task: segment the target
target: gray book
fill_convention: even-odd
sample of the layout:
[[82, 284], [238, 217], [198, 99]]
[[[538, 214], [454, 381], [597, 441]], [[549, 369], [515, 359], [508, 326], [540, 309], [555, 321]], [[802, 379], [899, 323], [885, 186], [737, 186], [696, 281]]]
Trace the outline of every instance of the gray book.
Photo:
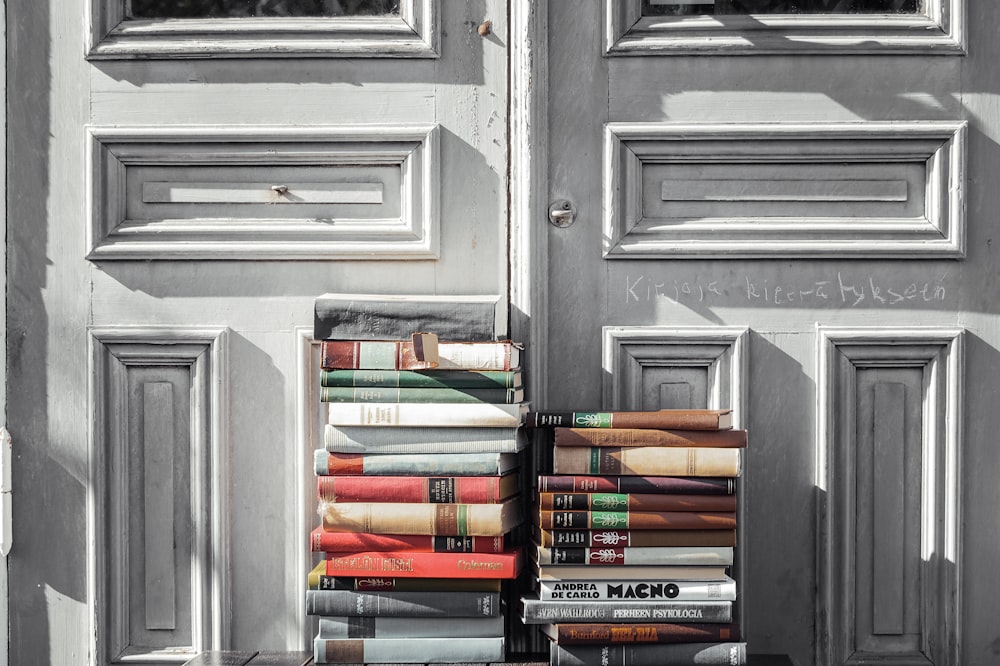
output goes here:
[[324, 428], [324, 446], [327, 451], [343, 453], [409, 454], [420, 453], [514, 453], [527, 447], [527, 437], [523, 431], [515, 427], [500, 428], [478, 427], [461, 428], [451, 427], [439, 427], [403, 426], [392, 428], [375, 428], [367, 426], [337, 426], [326, 424]]
[[306, 590], [306, 612], [311, 615], [330, 616], [355, 615], [360, 616], [411, 617], [494, 617], [500, 613], [500, 598], [498, 592], [462, 591], [382, 591], [364, 592], [348, 590]]
[[314, 302], [314, 328], [313, 339], [372, 340], [408, 339], [414, 332], [435, 333], [440, 340], [469, 341], [491, 341], [506, 337], [506, 312], [502, 310], [501, 298], [496, 295], [474, 296], [441, 296], [423, 295], [413, 296], [345, 294], [327, 293], [317, 297]]
[[732, 622], [732, 601], [657, 601], [635, 600], [596, 601], [587, 599], [565, 600], [539, 600], [536, 595], [522, 597], [522, 619], [525, 624], [574, 623], [589, 622], [612, 623], [657, 622], [666, 623], [701, 622]]

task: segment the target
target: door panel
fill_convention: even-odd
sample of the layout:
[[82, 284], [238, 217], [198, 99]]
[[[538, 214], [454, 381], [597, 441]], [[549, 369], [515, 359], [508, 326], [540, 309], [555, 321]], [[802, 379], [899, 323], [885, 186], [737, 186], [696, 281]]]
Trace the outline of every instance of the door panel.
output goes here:
[[14, 545], [9, 561], [12, 607], [10, 663], [94, 664], [179, 661], [202, 649], [300, 650], [310, 646], [315, 627], [302, 611], [310, 531], [315, 524], [309, 462], [320, 412], [314, 390], [316, 355], [311, 336], [313, 298], [326, 292], [389, 294], [494, 294], [507, 298], [507, 76], [504, 5], [493, 0], [465, 3], [402, 2], [397, 24], [370, 29], [379, 19], [314, 19], [124, 20], [124, 3], [94, 1], [94, 33], [84, 36], [76, 10], [42, 4], [11, 6], [11, 89], [32, 92], [12, 98], [8, 115], [13, 161], [8, 188], [24, 192], [9, 209], [8, 386], [8, 426], [19, 445], [15, 469]]
[[[944, 56], [928, 42], [899, 54], [901, 32], [860, 43], [857, 31], [888, 27], [889, 19], [872, 15], [852, 24], [839, 16], [643, 19], [640, 3], [549, 3], [549, 201], [568, 199], [578, 211], [574, 225], [547, 230], [549, 302], [547, 380], [548, 402], [553, 409], [669, 407], [682, 402], [739, 409], [738, 422], [751, 434], [742, 486], [740, 593], [742, 620], [752, 654], [785, 655], [793, 664], [845, 664], [864, 659], [933, 664], [987, 664], [993, 659], [978, 609], [996, 607], [973, 574], [998, 555], [995, 543], [970, 536], [972, 529], [995, 534], [998, 526], [975, 508], [995, 495], [968, 465], [998, 471], [998, 457], [984, 452], [984, 423], [998, 424], [981, 392], [994, 384], [982, 374], [998, 362], [995, 295], [991, 252], [995, 191], [976, 187], [996, 163], [997, 114], [980, 103], [991, 78], [986, 57], [995, 48], [976, 21], [997, 25], [991, 10], [970, 7], [969, 55], [962, 55], [961, 3], [930, 3], [926, 19], [954, 37]], [[704, 356], [706, 331], [742, 331], [744, 374], [721, 391], [683, 358]], [[803, 39], [787, 40], [792, 23]], [[975, 528], [960, 516], [977, 514]]]

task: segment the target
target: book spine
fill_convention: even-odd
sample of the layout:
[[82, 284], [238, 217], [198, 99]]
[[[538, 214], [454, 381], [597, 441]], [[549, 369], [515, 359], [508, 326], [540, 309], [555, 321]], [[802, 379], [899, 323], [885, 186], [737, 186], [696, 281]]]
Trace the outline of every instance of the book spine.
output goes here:
[[465, 618], [452, 618], [445, 622], [438, 618], [409, 618], [344, 616], [338, 617], [319, 617], [317, 637], [325, 639], [368, 638], [452, 638], [457, 636], [464, 637], [498, 637], [504, 635], [504, 619], [502, 615], [488, 618], [471, 617]]
[[718, 449], [687, 447], [672, 448], [656, 447], [637, 447], [631, 448], [609, 447], [558, 447], [553, 449], [553, 474], [631, 475], [736, 477], [740, 475], [740, 449]]
[[344, 615], [402, 617], [493, 617], [499, 613], [499, 593], [487, 592], [436, 592], [414, 591], [376, 592], [361, 592], [349, 590], [306, 590], [306, 612], [311, 615], [336, 616]]
[[713, 430], [726, 429], [721, 416], [729, 413], [724, 410], [659, 410], [657, 411], [636, 411], [632, 412], [616, 411], [560, 412], [537, 411], [526, 414], [525, 426], [532, 427], [615, 428], [687, 430]]
[[432, 331], [444, 339], [488, 341], [497, 339], [497, 309], [500, 302], [499, 297], [406, 297], [402, 299], [365, 294], [322, 294], [314, 299], [313, 320], [313, 336], [314, 340], [337, 339], [362, 339], [367, 340], [405, 338], [417, 331]]
[[464, 579], [368, 577], [351, 577], [329, 576], [320, 572], [318, 568], [325, 568], [325, 563], [321, 562], [315, 570], [309, 573], [307, 590], [349, 590], [366, 592], [373, 591], [385, 592], [400, 591], [433, 591], [448, 592], [453, 591], [500, 592], [502, 582], [498, 579]]
[[735, 482], [733, 478], [725, 477], [644, 476], [606, 476], [584, 475], [543, 475], [538, 477], [537, 489], [541, 492], [570, 492], [643, 493], [725, 494], [735, 493]]
[[416, 503], [348, 503], [325, 502], [319, 505], [323, 530], [390, 534], [413, 534], [465, 536], [500, 536], [509, 531], [519, 520], [519, 503], [516, 499], [497, 504], [438, 504]]
[[502, 662], [504, 658], [504, 637], [485, 637], [473, 638], [456, 636], [443, 641], [439, 638], [408, 638], [314, 639], [314, 663], [321, 664], [337, 663], [342, 664], [387, 663], [481, 663]]
[[522, 395], [522, 391], [518, 389], [488, 388], [399, 388], [374, 386], [358, 388], [350, 387], [320, 387], [320, 402], [407, 403], [428, 404], [426, 403], [488, 403], [507, 404], [518, 402]]
[[585, 510], [620, 511], [736, 511], [736, 495], [645, 494], [633, 493], [560, 493], [540, 492], [538, 496], [538, 507], [544, 510]]
[[630, 530], [653, 529], [736, 529], [736, 514], [732, 512], [606, 512], [574, 511], [548, 511], [540, 510], [539, 515], [539, 526], [543, 529], [615, 529]]
[[736, 545], [736, 531], [732, 529], [715, 529], [711, 530], [689, 529], [654, 530], [570, 529], [557, 529], [553, 530], [537, 530], [536, 539], [539, 545], [550, 547], [662, 547], [697, 546], [732, 547]]
[[[737, 592], [735, 580], [728, 578], [724, 581], [673, 580], [615, 580], [610, 578], [591, 581], [574, 581], [542, 580], [538, 581], [538, 598], [543, 601], [558, 601], [629, 602], [633, 601], [648, 602], [668, 602], [695, 601], [700, 602], [735, 601]], [[644, 619], [654, 619], [651, 615]], [[713, 616], [711, 622], [717, 621]]]
[[384, 552], [330, 553], [326, 555], [326, 575], [355, 577], [374, 576], [387, 576], [397, 578], [476, 578], [513, 579], [520, 569], [521, 550], [498, 554], [468, 554], [408, 552], [404, 551]]
[[[432, 368], [431, 364], [419, 359], [411, 342], [404, 341], [339, 340], [324, 340], [321, 344], [321, 369], [374, 370], [427, 370]], [[515, 369], [518, 355], [514, 353], [511, 342], [472, 342], [468, 343], [452, 342], [438, 342], [438, 365], [433, 368], [446, 370], [508, 371]]]
[[470, 403], [346, 403], [328, 403], [328, 422], [333, 425], [350, 426], [386, 426], [489, 427], [517, 427], [521, 422], [522, 404]]
[[429, 456], [422, 454], [337, 454], [318, 449], [314, 452], [316, 475], [414, 476], [425, 475], [458, 476], [490, 476], [503, 474], [516, 464], [516, 454], [506, 453], [457, 454], [448, 456]]
[[742, 448], [747, 446], [747, 430], [679, 430], [620, 428], [574, 428], [556, 427], [554, 431], [553, 442], [555, 446], [603, 446], [622, 447], [645, 446], [680, 446], [687, 447]]
[[339, 426], [324, 424], [324, 448], [329, 452], [358, 453], [491, 453], [516, 452], [526, 447], [526, 436], [515, 427], [437, 427], [403, 426], [392, 428], [373, 428], [365, 426]]
[[527, 624], [571, 623], [588, 622], [633, 623], [637, 621], [654, 622], [697, 622], [732, 623], [732, 601], [665, 601], [619, 600], [608, 602], [595, 601], [583, 603], [576, 599], [564, 600], [542, 600], [525, 596], [522, 600], [522, 619]]
[[707, 642], [739, 642], [741, 634], [737, 624], [688, 623], [679, 623], [615, 624], [609, 623], [552, 624], [545, 627], [545, 633], [562, 645], [639, 644]]
[[328, 532], [316, 527], [311, 534], [310, 543], [312, 552], [398, 551], [405, 551], [443, 553], [503, 553], [505, 540], [504, 536], [484, 537], [473, 537], [426, 535], [408, 535], [378, 534], [347, 532]]
[[548, 547], [540, 546], [536, 548], [536, 561], [540, 564], [582, 564], [596, 566], [655, 565], [732, 565], [734, 553], [732, 547], [633, 547], [615, 548], [609, 547], [585, 548]]
[[496, 503], [502, 500], [501, 476], [459, 477], [387, 476], [374, 477], [359, 475], [318, 476], [317, 483], [318, 500], [326, 501], [349, 502], [373, 502], [382, 501], [428, 503]]
[[704, 643], [683, 643], [624, 645], [620, 644], [604, 645], [572, 645], [568, 646], [552, 643], [550, 647], [550, 666], [592, 666], [597, 663], [606, 666], [662, 666], [666, 664], [690, 664], [728, 666], [742, 666], [746, 664], [746, 644], [738, 642], [708, 642]]
[[493, 388], [510, 389], [517, 388], [521, 382], [520, 372], [512, 371], [492, 371], [446, 370], [431, 369], [422, 371], [392, 370], [322, 370], [320, 374], [320, 387], [359, 387], [428, 388]]

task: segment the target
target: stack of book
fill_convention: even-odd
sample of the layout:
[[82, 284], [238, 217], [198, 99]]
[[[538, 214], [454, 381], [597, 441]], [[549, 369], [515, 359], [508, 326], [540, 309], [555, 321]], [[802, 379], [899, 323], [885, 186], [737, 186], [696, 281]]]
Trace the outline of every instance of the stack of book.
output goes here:
[[438, 342], [434, 336], [416, 335], [410, 340], [322, 340], [320, 398], [327, 413], [322, 446], [316, 449], [315, 465], [320, 523], [311, 533], [311, 549], [323, 556], [308, 578], [307, 613], [320, 616], [313, 650], [316, 663], [394, 663], [497, 662], [505, 659], [504, 583], [516, 577], [523, 563], [523, 547], [514, 545], [509, 533], [522, 521], [518, 456], [527, 441], [519, 428], [525, 411], [517, 345], [508, 341]]
[[741, 455], [746, 446], [747, 432], [733, 429], [728, 410], [663, 410], [640, 412], [528, 412], [526, 427], [551, 429], [552, 472], [538, 477], [533, 559], [537, 581], [535, 592], [522, 598], [523, 622], [538, 625], [550, 641], [550, 660], [553, 665], [658, 666], [662, 664], [746, 664], [746, 646], [733, 613], [738, 584], [731, 576], [737, 538], [736, 480], [741, 471]]

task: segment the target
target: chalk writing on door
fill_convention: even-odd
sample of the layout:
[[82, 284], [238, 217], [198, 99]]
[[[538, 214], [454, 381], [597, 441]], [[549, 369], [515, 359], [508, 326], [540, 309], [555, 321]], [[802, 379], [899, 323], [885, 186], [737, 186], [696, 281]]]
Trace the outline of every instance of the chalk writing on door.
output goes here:
[[676, 303], [741, 303], [782, 306], [835, 307], [870, 307], [915, 305], [921, 303], [943, 302], [947, 299], [946, 274], [933, 280], [915, 281], [895, 281], [871, 276], [850, 276], [839, 270], [821, 279], [812, 279], [803, 281], [755, 278], [747, 275], [717, 279], [700, 277], [658, 280], [646, 275], [625, 275], [624, 303], [650, 302], [664, 300]]

